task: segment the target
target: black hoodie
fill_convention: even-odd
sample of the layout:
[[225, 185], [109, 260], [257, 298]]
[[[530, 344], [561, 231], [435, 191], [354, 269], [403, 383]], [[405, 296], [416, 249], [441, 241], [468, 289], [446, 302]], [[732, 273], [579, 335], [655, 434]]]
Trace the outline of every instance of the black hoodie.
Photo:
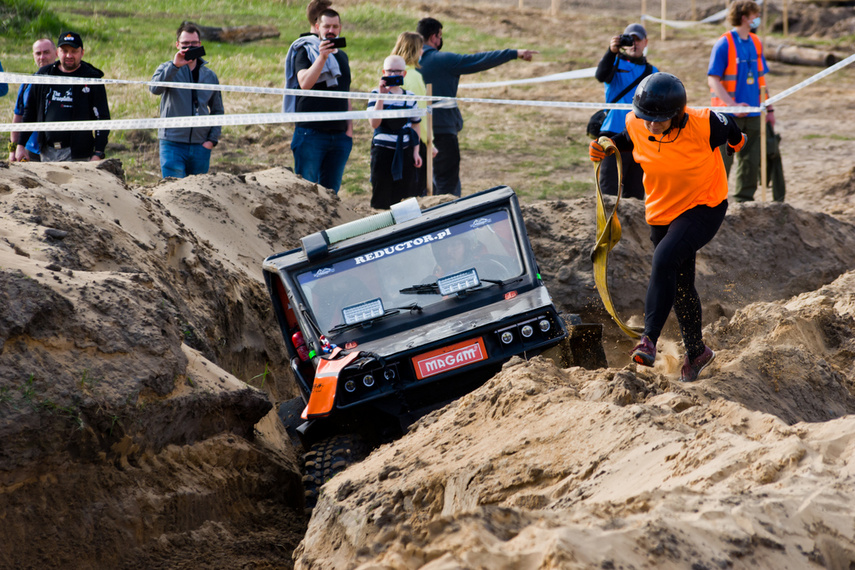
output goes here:
[[[110, 113], [104, 84], [87, 85], [83, 83], [58, 85], [33, 84], [24, 107], [23, 122], [46, 122], [48, 114], [54, 120], [84, 121], [93, 120], [110, 120]], [[72, 159], [89, 159], [95, 151], [104, 152], [109, 134], [109, 130], [89, 131], [41, 131], [38, 136], [40, 148], [58, 143], [64, 148], [71, 146]], [[67, 77], [102, 78], [105, 73], [84, 61], [74, 72], [65, 73], [60, 70], [60, 61], [38, 69], [37, 75], [50, 75]], [[23, 131], [18, 140], [28, 140], [31, 133]], [[60, 107], [48, 108], [52, 101], [55, 105], [58, 98]]]

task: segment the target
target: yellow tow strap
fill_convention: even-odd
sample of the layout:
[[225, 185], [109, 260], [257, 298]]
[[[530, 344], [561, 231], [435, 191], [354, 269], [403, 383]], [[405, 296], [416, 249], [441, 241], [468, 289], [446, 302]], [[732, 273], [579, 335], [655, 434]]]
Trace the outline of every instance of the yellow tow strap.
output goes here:
[[[595, 283], [600, 296], [607, 311], [625, 334], [632, 338], [639, 338], [644, 329], [630, 327], [621, 320], [616, 313], [608, 288], [608, 255], [621, 239], [621, 226], [616, 214], [620, 198], [619, 190], [612, 211], [607, 215], [599, 180], [600, 167], [603, 162], [597, 162], [595, 167], [596, 193], [597, 238], [591, 253], [591, 258], [593, 262]], [[622, 186], [622, 162], [620, 153], [608, 137], [600, 137], [597, 142], [606, 150], [607, 155], [611, 149], [616, 156], [618, 179], [618, 189]]]

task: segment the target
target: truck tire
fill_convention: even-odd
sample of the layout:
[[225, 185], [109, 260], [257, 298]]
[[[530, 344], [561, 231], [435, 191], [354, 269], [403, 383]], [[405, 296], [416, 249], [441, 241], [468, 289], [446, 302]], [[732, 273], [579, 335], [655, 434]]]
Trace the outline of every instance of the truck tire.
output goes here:
[[303, 481], [305, 492], [305, 510], [307, 514], [311, 513], [317, 503], [322, 485], [349, 466], [363, 459], [367, 456], [368, 449], [362, 438], [356, 435], [337, 435], [314, 443], [304, 457], [304, 472]]

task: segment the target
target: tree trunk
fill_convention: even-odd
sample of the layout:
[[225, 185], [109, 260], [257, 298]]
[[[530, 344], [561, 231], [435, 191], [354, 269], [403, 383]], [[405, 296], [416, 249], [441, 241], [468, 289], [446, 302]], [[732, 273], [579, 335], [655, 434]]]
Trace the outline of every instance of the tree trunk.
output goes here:
[[831, 52], [785, 44], [786, 43], [777, 44], [769, 41], [766, 50], [766, 58], [769, 60], [792, 64], [800, 65], [826, 67], [830, 66], [838, 62], [841, 58]]
[[279, 30], [273, 26], [261, 26], [245, 25], [247, 26], [223, 27], [211, 27], [199, 26], [202, 38], [204, 40], [228, 43], [244, 43], [261, 39], [270, 38], [277, 38], [280, 34]]

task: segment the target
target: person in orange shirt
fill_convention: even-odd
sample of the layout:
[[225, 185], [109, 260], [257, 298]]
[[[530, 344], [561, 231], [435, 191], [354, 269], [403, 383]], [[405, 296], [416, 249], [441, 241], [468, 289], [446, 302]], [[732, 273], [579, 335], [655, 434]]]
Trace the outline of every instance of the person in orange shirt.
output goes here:
[[[644, 171], [645, 213], [654, 246], [652, 270], [645, 300], [644, 332], [640, 342], [632, 351], [632, 360], [644, 366], [653, 366], [656, 355], [656, 344], [672, 307], [679, 323], [686, 353], [681, 372], [681, 381], [692, 382], [713, 361], [715, 353], [703, 343], [701, 303], [694, 284], [696, 253], [715, 236], [726, 214], [728, 188], [723, 159], [717, 147], [727, 143], [727, 152], [739, 152], [747, 140], [731, 117], [707, 109], [698, 110], [686, 108], [687, 98], [683, 83], [673, 75], [661, 72], [650, 75], [639, 84], [633, 99], [633, 111], [627, 115], [625, 130], [611, 139], [618, 151], [632, 151], [633, 157]], [[607, 153], [597, 141], [591, 141], [589, 152], [592, 161], [601, 161]]]

